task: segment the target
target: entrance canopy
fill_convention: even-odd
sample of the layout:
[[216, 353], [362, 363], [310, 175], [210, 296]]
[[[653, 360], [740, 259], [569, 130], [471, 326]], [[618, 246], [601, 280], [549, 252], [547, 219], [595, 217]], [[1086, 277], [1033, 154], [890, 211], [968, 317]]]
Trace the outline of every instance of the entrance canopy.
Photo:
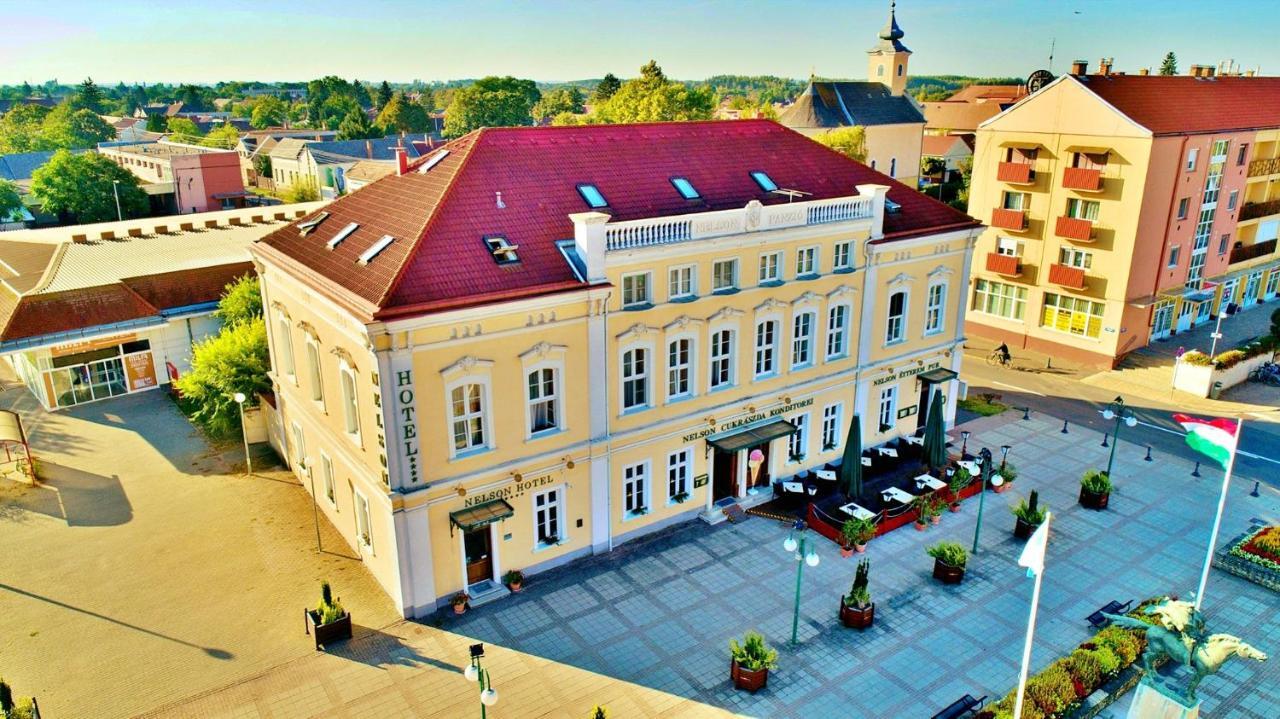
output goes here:
[[918, 375], [919, 379], [925, 382], [934, 383], [939, 383], [951, 380], [957, 378], [958, 374], [954, 371], [944, 368], [937, 368]]
[[726, 452], [733, 452], [763, 443], [779, 437], [791, 435], [797, 431], [797, 427], [788, 421], [781, 419], [776, 419], [753, 427], [744, 428], [730, 433], [714, 437], [707, 440], [713, 447]]
[[450, 522], [465, 532], [480, 528], [512, 516], [514, 512], [512, 506], [502, 499], [495, 499], [461, 510], [450, 513]]

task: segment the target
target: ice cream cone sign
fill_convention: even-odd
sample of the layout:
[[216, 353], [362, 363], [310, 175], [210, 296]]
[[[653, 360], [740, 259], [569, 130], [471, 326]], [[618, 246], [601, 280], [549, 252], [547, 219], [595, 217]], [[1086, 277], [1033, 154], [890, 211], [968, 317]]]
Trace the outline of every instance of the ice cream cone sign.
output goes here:
[[750, 451], [748, 458], [748, 465], [753, 482], [758, 478], [760, 469], [765, 458], [764, 454], [759, 448]]

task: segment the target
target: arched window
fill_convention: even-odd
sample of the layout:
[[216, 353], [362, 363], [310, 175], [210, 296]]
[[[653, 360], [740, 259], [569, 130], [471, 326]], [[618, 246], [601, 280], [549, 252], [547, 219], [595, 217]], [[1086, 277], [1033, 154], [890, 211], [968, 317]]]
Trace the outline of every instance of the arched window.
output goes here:
[[890, 177], [896, 177], [896, 158], [891, 158], [891, 161], [889, 173]]
[[897, 66], [897, 73], [896, 73], [898, 77], [902, 77], [904, 74], [904, 65], [900, 63]]
[[879, 77], [883, 77], [884, 73], [884, 66], [880, 64], [877, 68], [877, 76]]

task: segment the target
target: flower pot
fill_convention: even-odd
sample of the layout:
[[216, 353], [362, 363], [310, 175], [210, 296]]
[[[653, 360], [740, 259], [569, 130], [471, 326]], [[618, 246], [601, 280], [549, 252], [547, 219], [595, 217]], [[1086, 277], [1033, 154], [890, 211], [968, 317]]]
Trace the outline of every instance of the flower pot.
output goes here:
[[352, 629], [351, 616], [349, 612], [341, 618], [327, 624], [319, 624], [321, 614], [314, 610], [307, 610], [309, 632], [314, 636], [316, 649], [320, 650], [329, 645], [338, 641], [352, 638]]
[[965, 571], [965, 567], [955, 567], [945, 563], [940, 559], [935, 559], [935, 563], [933, 571], [933, 577], [945, 584], [957, 584], [961, 582], [964, 576]]
[[867, 546], [866, 542], [861, 544], [854, 544], [854, 548], [857, 553], [865, 553]]
[[997, 486], [993, 486], [993, 491], [996, 493], [1003, 493], [1011, 487], [1011, 483], [1007, 481]]
[[961, 503], [958, 501], [950, 504], [949, 506], [949, 510], [954, 513], [960, 512], [961, 508]]
[[927, 523], [922, 520], [917, 520], [914, 524], [915, 529], [918, 531], [924, 531], [927, 527]]
[[462, 603], [460, 604], [453, 604], [452, 607], [455, 614], [460, 615], [464, 614], [468, 608], [468, 603]]
[[842, 558], [848, 558], [852, 556], [853, 552], [853, 547], [849, 546], [840, 546], [840, 553]]
[[1102, 510], [1107, 508], [1109, 501], [1109, 492], [1096, 493], [1088, 491], [1083, 485], [1079, 494], [1079, 501], [1080, 505], [1086, 508], [1097, 510]]
[[1026, 522], [1020, 517], [1015, 517], [1014, 537], [1021, 539], [1028, 539], [1039, 525]]
[[941, 515], [932, 515], [930, 518], [930, 523], [934, 525], [939, 525], [941, 521]]
[[731, 678], [735, 688], [749, 691], [753, 693], [767, 686], [768, 674], [768, 668], [753, 670], [740, 667], [736, 661], [731, 660]]
[[868, 628], [873, 624], [874, 618], [875, 606], [874, 602], [864, 607], [850, 607], [841, 599], [839, 611], [839, 617], [842, 624], [846, 627], [862, 630]]
[[516, 593], [520, 592], [522, 589], [522, 582], [512, 582], [507, 585], [511, 592]]

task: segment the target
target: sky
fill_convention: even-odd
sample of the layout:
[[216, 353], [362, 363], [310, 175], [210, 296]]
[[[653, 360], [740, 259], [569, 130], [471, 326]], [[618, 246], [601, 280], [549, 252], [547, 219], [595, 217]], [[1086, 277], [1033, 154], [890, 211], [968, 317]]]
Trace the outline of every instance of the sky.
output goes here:
[[[860, 78], [866, 76], [866, 54], [886, 20], [888, 0], [417, 0], [220, 0], [194, 3], [127, 0], [0, 0], [0, 13], [9, 29], [0, 45], [0, 85], [55, 78], [66, 84], [91, 76], [97, 83], [174, 82], [212, 83], [221, 80], [305, 80], [329, 74], [368, 81], [446, 80], [506, 74], [547, 81], [595, 78], [609, 72], [629, 78], [649, 59], [656, 59], [670, 77], [694, 80], [717, 74], [760, 74]], [[1280, 74], [1280, 43], [1276, 43], [1275, 0], [964, 0], [900, 0], [897, 15], [912, 55], [909, 73], [1022, 76], [1045, 66], [1060, 74], [1078, 57], [1096, 67], [1099, 57], [1114, 56], [1116, 69], [1131, 72], [1157, 65], [1168, 50], [1176, 51], [1183, 72], [1192, 63], [1213, 64], [1230, 59], [1266, 74]], [[1050, 43], [1057, 49], [1049, 66]]]

